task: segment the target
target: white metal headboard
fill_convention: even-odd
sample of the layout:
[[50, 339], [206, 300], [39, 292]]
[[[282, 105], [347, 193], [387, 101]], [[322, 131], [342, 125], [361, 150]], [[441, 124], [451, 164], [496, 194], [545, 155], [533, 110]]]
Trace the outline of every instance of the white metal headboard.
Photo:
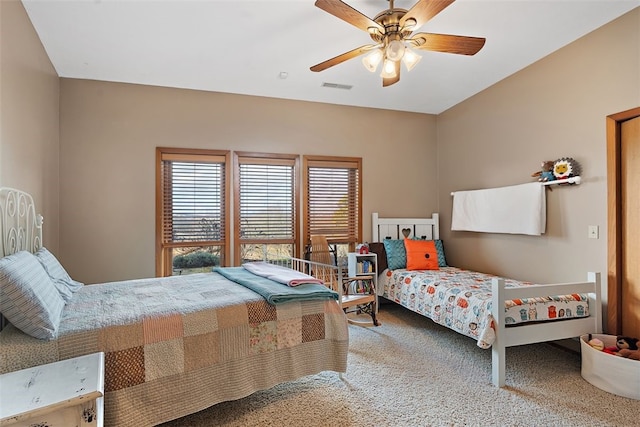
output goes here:
[[27, 250], [33, 253], [42, 247], [42, 227], [43, 219], [41, 215], [36, 215], [34, 203], [30, 194], [12, 188], [0, 187], [0, 256], [4, 257], [15, 253], [22, 250]]
[[435, 240], [439, 239], [439, 214], [433, 213], [431, 218], [380, 218], [378, 213], [372, 213], [372, 242], [378, 242], [385, 238], [398, 239], [409, 237], [421, 238], [428, 240]]

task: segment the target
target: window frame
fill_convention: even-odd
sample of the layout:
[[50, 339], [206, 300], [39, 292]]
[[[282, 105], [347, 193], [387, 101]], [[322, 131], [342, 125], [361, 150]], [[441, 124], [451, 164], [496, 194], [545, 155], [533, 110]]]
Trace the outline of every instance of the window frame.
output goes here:
[[[301, 252], [299, 241], [299, 235], [300, 213], [299, 205], [300, 189], [300, 156], [296, 154], [286, 154], [239, 151], [233, 152], [234, 200], [233, 227], [234, 249], [234, 264], [238, 265], [242, 262], [241, 251], [241, 244], [293, 244], [293, 252], [292, 256], [299, 257]], [[241, 239], [240, 234], [241, 229], [240, 224], [241, 219], [240, 214], [240, 163], [251, 164], [254, 159], [253, 164], [271, 164], [275, 166], [293, 166], [293, 192], [292, 196], [293, 208], [293, 235], [291, 239]]]
[[341, 244], [347, 244], [349, 253], [355, 251], [356, 244], [362, 242], [362, 228], [363, 224], [362, 211], [362, 185], [363, 181], [362, 166], [362, 158], [357, 157], [324, 156], [316, 155], [303, 155], [303, 205], [302, 209], [303, 221], [303, 246], [306, 247], [310, 244], [310, 235], [309, 188], [310, 181], [309, 170], [312, 167], [335, 167], [349, 169], [357, 169], [357, 183], [351, 183], [357, 187], [355, 189], [356, 193], [357, 212], [355, 216], [357, 223], [355, 227], [357, 234], [347, 241], [343, 241], [332, 239], [328, 236], [328, 243], [332, 245]]
[[[155, 246], [156, 272], [156, 277], [171, 276], [173, 267], [172, 262], [171, 249], [178, 247], [189, 247], [214, 245], [221, 246], [224, 258], [224, 266], [230, 262], [230, 243], [229, 226], [230, 220], [229, 209], [230, 205], [231, 185], [231, 151], [225, 150], [191, 149], [186, 148], [156, 147], [156, 242]], [[219, 157], [224, 159], [224, 182], [222, 190], [222, 209], [224, 213], [224, 220], [222, 225], [224, 232], [224, 240], [220, 241], [196, 241], [163, 243], [164, 211], [164, 185], [162, 170], [163, 160], [172, 160], [180, 162], [204, 162], [204, 158]]]

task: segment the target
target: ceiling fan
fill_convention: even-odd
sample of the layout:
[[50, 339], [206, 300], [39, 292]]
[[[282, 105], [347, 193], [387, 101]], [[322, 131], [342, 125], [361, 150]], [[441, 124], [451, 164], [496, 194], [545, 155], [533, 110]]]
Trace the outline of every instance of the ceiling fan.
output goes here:
[[316, 0], [315, 5], [325, 11], [368, 33], [375, 43], [362, 46], [310, 67], [311, 71], [318, 72], [369, 52], [363, 59], [364, 66], [371, 72], [375, 72], [379, 63], [383, 63], [382, 71], [383, 87], [390, 86], [400, 80], [400, 62], [403, 62], [409, 71], [417, 64], [421, 57], [412, 50], [417, 49], [465, 55], [474, 55], [485, 45], [485, 38], [431, 33], [413, 33], [421, 26], [438, 14], [456, 0], [420, 0], [409, 10], [394, 7], [394, 0], [389, 0], [389, 7], [371, 19], [342, 1], [338, 0]]

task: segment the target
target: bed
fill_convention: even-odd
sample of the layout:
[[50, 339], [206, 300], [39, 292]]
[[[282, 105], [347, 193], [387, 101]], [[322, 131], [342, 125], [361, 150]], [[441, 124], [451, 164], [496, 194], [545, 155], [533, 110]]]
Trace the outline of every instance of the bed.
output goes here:
[[[223, 401], [238, 399], [283, 382], [324, 371], [345, 372], [348, 352], [348, 331], [346, 318], [332, 292], [322, 284], [312, 283], [292, 287], [240, 270], [241, 280], [234, 281], [219, 272], [86, 285], [73, 281], [42, 243], [42, 217], [36, 215], [31, 196], [20, 191], [0, 188], [0, 223], [2, 230], [0, 269], [1, 309], [7, 319], [0, 333], [0, 374], [95, 352], [105, 352], [105, 392], [104, 405], [105, 425], [132, 426], [151, 426], [196, 412]], [[20, 310], [7, 306], [14, 279], [23, 283], [37, 298], [16, 303]], [[286, 265], [300, 271], [310, 268], [304, 260], [290, 259]], [[240, 284], [244, 279], [263, 287], [277, 290], [267, 294]], [[29, 320], [23, 304], [29, 304], [29, 312], [41, 309], [40, 318]], [[57, 295], [64, 301], [56, 326]], [[67, 285], [68, 296], [58, 291], [60, 285]], [[34, 265], [32, 258], [37, 258], [44, 268]], [[31, 272], [24, 277], [22, 269]], [[232, 273], [241, 267], [228, 269]]]
[[[587, 333], [599, 333], [601, 329], [601, 292], [600, 273], [589, 272], [584, 282], [539, 285], [448, 266], [439, 232], [439, 216], [435, 213], [429, 218], [382, 218], [376, 213], [372, 213], [372, 241], [369, 245], [370, 249], [378, 254], [378, 295], [401, 305], [457, 332], [476, 339], [478, 346], [492, 351], [492, 384], [501, 387], [505, 385], [505, 348], [513, 346], [578, 337]], [[430, 265], [421, 265], [417, 257], [431, 257]], [[417, 246], [416, 251], [409, 254]]]

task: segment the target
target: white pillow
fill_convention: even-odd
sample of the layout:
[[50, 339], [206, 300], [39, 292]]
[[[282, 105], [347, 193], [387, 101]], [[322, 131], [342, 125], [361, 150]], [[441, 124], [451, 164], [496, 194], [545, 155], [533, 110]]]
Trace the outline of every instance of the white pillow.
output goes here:
[[56, 337], [62, 313], [65, 303], [43, 267], [34, 255], [26, 251], [22, 251], [0, 259], [0, 312], [15, 326], [27, 334], [37, 338], [49, 340]]
[[83, 286], [83, 284], [72, 279], [54, 255], [44, 247], [41, 247], [35, 254], [36, 257], [40, 262], [63, 299], [66, 302], [70, 301], [74, 293]]

